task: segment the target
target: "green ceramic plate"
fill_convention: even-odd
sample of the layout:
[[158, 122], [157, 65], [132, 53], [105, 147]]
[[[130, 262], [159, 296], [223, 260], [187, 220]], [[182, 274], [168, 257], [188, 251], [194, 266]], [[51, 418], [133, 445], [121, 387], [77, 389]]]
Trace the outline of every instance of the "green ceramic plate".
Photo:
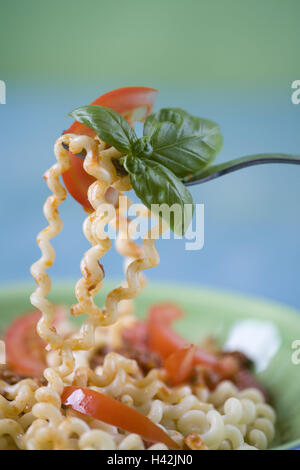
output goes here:
[[[294, 340], [300, 339], [300, 316], [297, 311], [285, 306], [274, 303], [208, 289], [189, 288], [181, 285], [157, 285], [153, 284], [144, 290], [142, 295], [137, 301], [137, 309], [138, 315], [144, 315], [147, 309], [153, 302], [162, 301], [174, 301], [183, 307], [186, 312], [186, 317], [177, 323], [176, 328], [191, 341], [196, 342], [208, 334], [214, 334], [225, 346], [229, 342], [233, 347], [241, 345], [246, 351], [251, 353], [256, 363], [258, 377], [270, 390], [272, 402], [278, 414], [277, 433], [273, 447], [279, 449], [288, 449], [300, 447], [300, 365], [292, 364], [292, 344]], [[16, 316], [30, 308], [29, 296], [33, 289], [33, 285], [17, 285], [0, 289], [0, 321], [1, 331]], [[70, 304], [75, 301], [72, 283], [62, 283], [54, 286], [50, 298], [58, 303]], [[99, 302], [103, 301], [105, 293], [113, 286], [108, 283], [99, 295]]]

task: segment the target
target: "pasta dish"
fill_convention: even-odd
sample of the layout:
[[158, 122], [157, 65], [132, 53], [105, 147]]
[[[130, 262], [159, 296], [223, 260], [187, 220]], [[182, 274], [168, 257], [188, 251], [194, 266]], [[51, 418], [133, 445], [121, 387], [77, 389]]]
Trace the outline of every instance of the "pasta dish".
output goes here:
[[[177, 160], [171, 169], [163, 166], [163, 153], [156, 152], [156, 160], [149, 163], [149, 156], [155, 142], [146, 136], [137, 140], [131, 130], [133, 121], [147, 119], [145, 125], [159, 141], [161, 137], [154, 127], [161, 116], [151, 115], [156, 90], [133, 86], [107, 93], [86, 109], [80, 108], [72, 114], [76, 121], [55, 143], [54, 150], [56, 161], [44, 176], [51, 193], [44, 204], [44, 214], [49, 224], [38, 235], [37, 240], [42, 256], [30, 269], [37, 286], [30, 300], [36, 310], [16, 320], [8, 329], [5, 337], [8, 365], [0, 370], [0, 449], [67, 449], [116, 450], [161, 449], [222, 450], [266, 449], [274, 437], [275, 412], [267, 402], [266, 393], [251, 374], [248, 360], [241, 352], [223, 352], [214, 341], [208, 339], [199, 345], [191, 345], [173, 329], [172, 325], [183, 313], [180, 307], [168, 302], [153, 306], [144, 320], [135, 318], [133, 300], [139, 295], [146, 282], [143, 272], [160, 264], [155, 242], [165, 229], [164, 221], [154, 213], [157, 221], [156, 234], [146, 232], [141, 246], [134, 238], [136, 226], [120, 209], [119, 198], [124, 197], [130, 206], [127, 192], [133, 188], [143, 202], [140, 206], [140, 217], [152, 217], [148, 197], [158, 180], [151, 176], [159, 172], [170, 184], [176, 179], [183, 181], [185, 176]], [[91, 246], [83, 256], [80, 267], [82, 275], [75, 287], [76, 304], [72, 305], [69, 313], [75, 317], [86, 315], [78, 331], [68, 319], [68, 314], [63, 307], [53, 305], [48, 298], [52, 283], [46, 271], [54, 264], [55, 252], [50, 242], [62, 229], [59, 207], [68, 195], [60, 177], [70, 193], [86, 210], [83, 232]], [[126, 280], [108, 294], [104, 306], [97, 305], [95, 297], [102, 287], [105, 275], [102, 261], [113, 244], [106, 229], [111, 224], [118, 232], [114, 247], [125, 259]], [[212, 149], [216, 150], [220, 140], [216, 126], [209, 121], [201, 122], [201, 131], [207, 133], [201, 143], [204, 155], [210, 160]], [[174, 111], [197, 130], [200, 126], [183, 112]], [[152, 177], [149, 192], [144, 196], [141, 179]], [[187, 162], [187, 173], [191, 174], [193, 162]], [[184, 202], [188, 203], [188, 195], [180, 189]], [[164, 124], [159, 123], [159, 133], [163, 132]], [[19, 349], [25, 341], [24, 354]], [[126, 145], [131, 146], [132, 154], [128, 153]], [[178, 122], [172, 114], [172, 124]]]

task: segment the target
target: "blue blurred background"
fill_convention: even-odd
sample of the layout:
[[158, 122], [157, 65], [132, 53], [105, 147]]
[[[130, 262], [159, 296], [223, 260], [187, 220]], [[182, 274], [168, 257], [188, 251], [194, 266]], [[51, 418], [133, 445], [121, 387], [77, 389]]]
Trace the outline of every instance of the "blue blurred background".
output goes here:
[[[224, 146], [218, 160], [223, 161], [251, 153], [270, 152], [300, 153], [299, 117], [300, 107], [291, 103], [291, 82], [300, 78], [296, 47], [299, 42], [299, 26], [300, 2], [293, 0], [236, 1], [152, 0], [151, 4], [141, 1], [101, 0], [40, 2], [36, 0], [7, 2], [1, 6], [0, 53], [0, 79], [6, 81], [8, 102], [0, 107], [1, 158], [0, 186], [1, 198], [0, 267], [0, 281], [4, 284], [30, 279], [29, 266], [40, 254], [35, 242], [36, 233], [45, 225], [41, 207], [48, 193], [42, 174], [53, 162], [53, 142], [69, 124], [66, 114], [77, 106], [87, 104], [100, 94], [114, 88], [129, 85], [144, 85], [160, 89], [155, 109], [165, 106], [180, 106], [197, 115], [212, 119], [219, 123], [224, 137]], [[300, 294], [298, 285], [300, 258], [299, 236], [300, 226], [300, 167], [268, 165], [244, 170], [192, 189], [194, 201], [205, 204], [205, 245], [201, 251], [184, 251], [184, 241], [159, 241], [161, 265], [148, 273], [150, 279], [206, 285], [262, 296], [300, 307]], [[80, 277], [79, 264], [82, 254], [89, 246], [80, 230], [85, 213], [69, 197], [62, 210], [65, 228], [54, 243], [57, 253], [57, 260], [51, 272], [56, 279]], [[107, 277], [118, 279], [121, 275], [120, 257], [111, 252], [104, 262]]]

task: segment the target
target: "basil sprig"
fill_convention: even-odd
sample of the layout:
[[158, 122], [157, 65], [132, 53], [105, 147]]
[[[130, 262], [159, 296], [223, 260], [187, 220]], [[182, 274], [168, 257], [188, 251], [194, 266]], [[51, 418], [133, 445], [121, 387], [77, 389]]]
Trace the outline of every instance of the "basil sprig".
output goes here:
[[[222, 146], [222, 137], [218, 126], [214, 122], [193, 116], [179, 108], [162, 109], [151, 115], [146, 119], [142, 138], [138, 138], [135, 132], [125, 119], [118, 113], [109, 108], [97, 105], [79, 107], [68, 115], [72, 117], [95, 131], [101, 139], [125, 155], [118, 162], [118, 172], [122, 166], [124, 171], [129, 174], [132, 186], [137, 195], [148, 208], [153, 210], [169, 224], [171, 229], [178, 235], [183, 235], [187, 229], [191, 221], [193, 210], [193, 200], [190, 193], [181, 180], [197, 174], [213, 161]], [[175, 217], [176, 210], [162, 211], [154, 206], [166, 204], [171, 208], [176, 203], [182, 210], [182, 218]]]

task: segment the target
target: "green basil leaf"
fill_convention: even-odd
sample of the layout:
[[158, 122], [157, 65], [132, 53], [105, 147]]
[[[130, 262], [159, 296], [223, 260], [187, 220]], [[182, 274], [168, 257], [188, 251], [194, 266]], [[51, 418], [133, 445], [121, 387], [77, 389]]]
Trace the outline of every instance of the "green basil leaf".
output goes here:
[[[155, 161], [144, 158], [138, 158], [131, 156], [126, 156], [123, 161], [124, 167], [130, 175], [131, 184], [137, 195], [148, 208], [170, 225], [170, 227], [177, 235], [182, 236], [185, 232], [190, 224], [193, 213], [193, 200], [191, 194], [179, 179], [167, 168]], [[166, 212], [163, 209], [162, 204], [168, 205]], [[175, 216], [177, 209], [180, 213], [180, 217]], [[173, 206], [173, 211], [167, 209]], [[158, 207], [153, 207], [153, 205], [158, 205]]]
[[134, 131], [125, 119], [117, 112], [107, 107], [96, 105], [88, 105], [76, 109], [69, 114], [71, 117], [92, 129], [97, 133], [100, 138], [108, 144], [114, 147], [122, 153], [127, 153], [131, 151], [131, 147], [137, 139], [137, 137]]
[[174, 174], [180, 178], [193, 175], [201, 170], [215, 159], [222, 146], [222, 136], [218, 125], [212, 121], [194, 116], [179, 108], [164, 108], [152, 114], [146, 119], [144, 127], [144, 136], [150, 137], [150, 142], [153, 148], [151, 159], [155, 160], [171, 170]]

